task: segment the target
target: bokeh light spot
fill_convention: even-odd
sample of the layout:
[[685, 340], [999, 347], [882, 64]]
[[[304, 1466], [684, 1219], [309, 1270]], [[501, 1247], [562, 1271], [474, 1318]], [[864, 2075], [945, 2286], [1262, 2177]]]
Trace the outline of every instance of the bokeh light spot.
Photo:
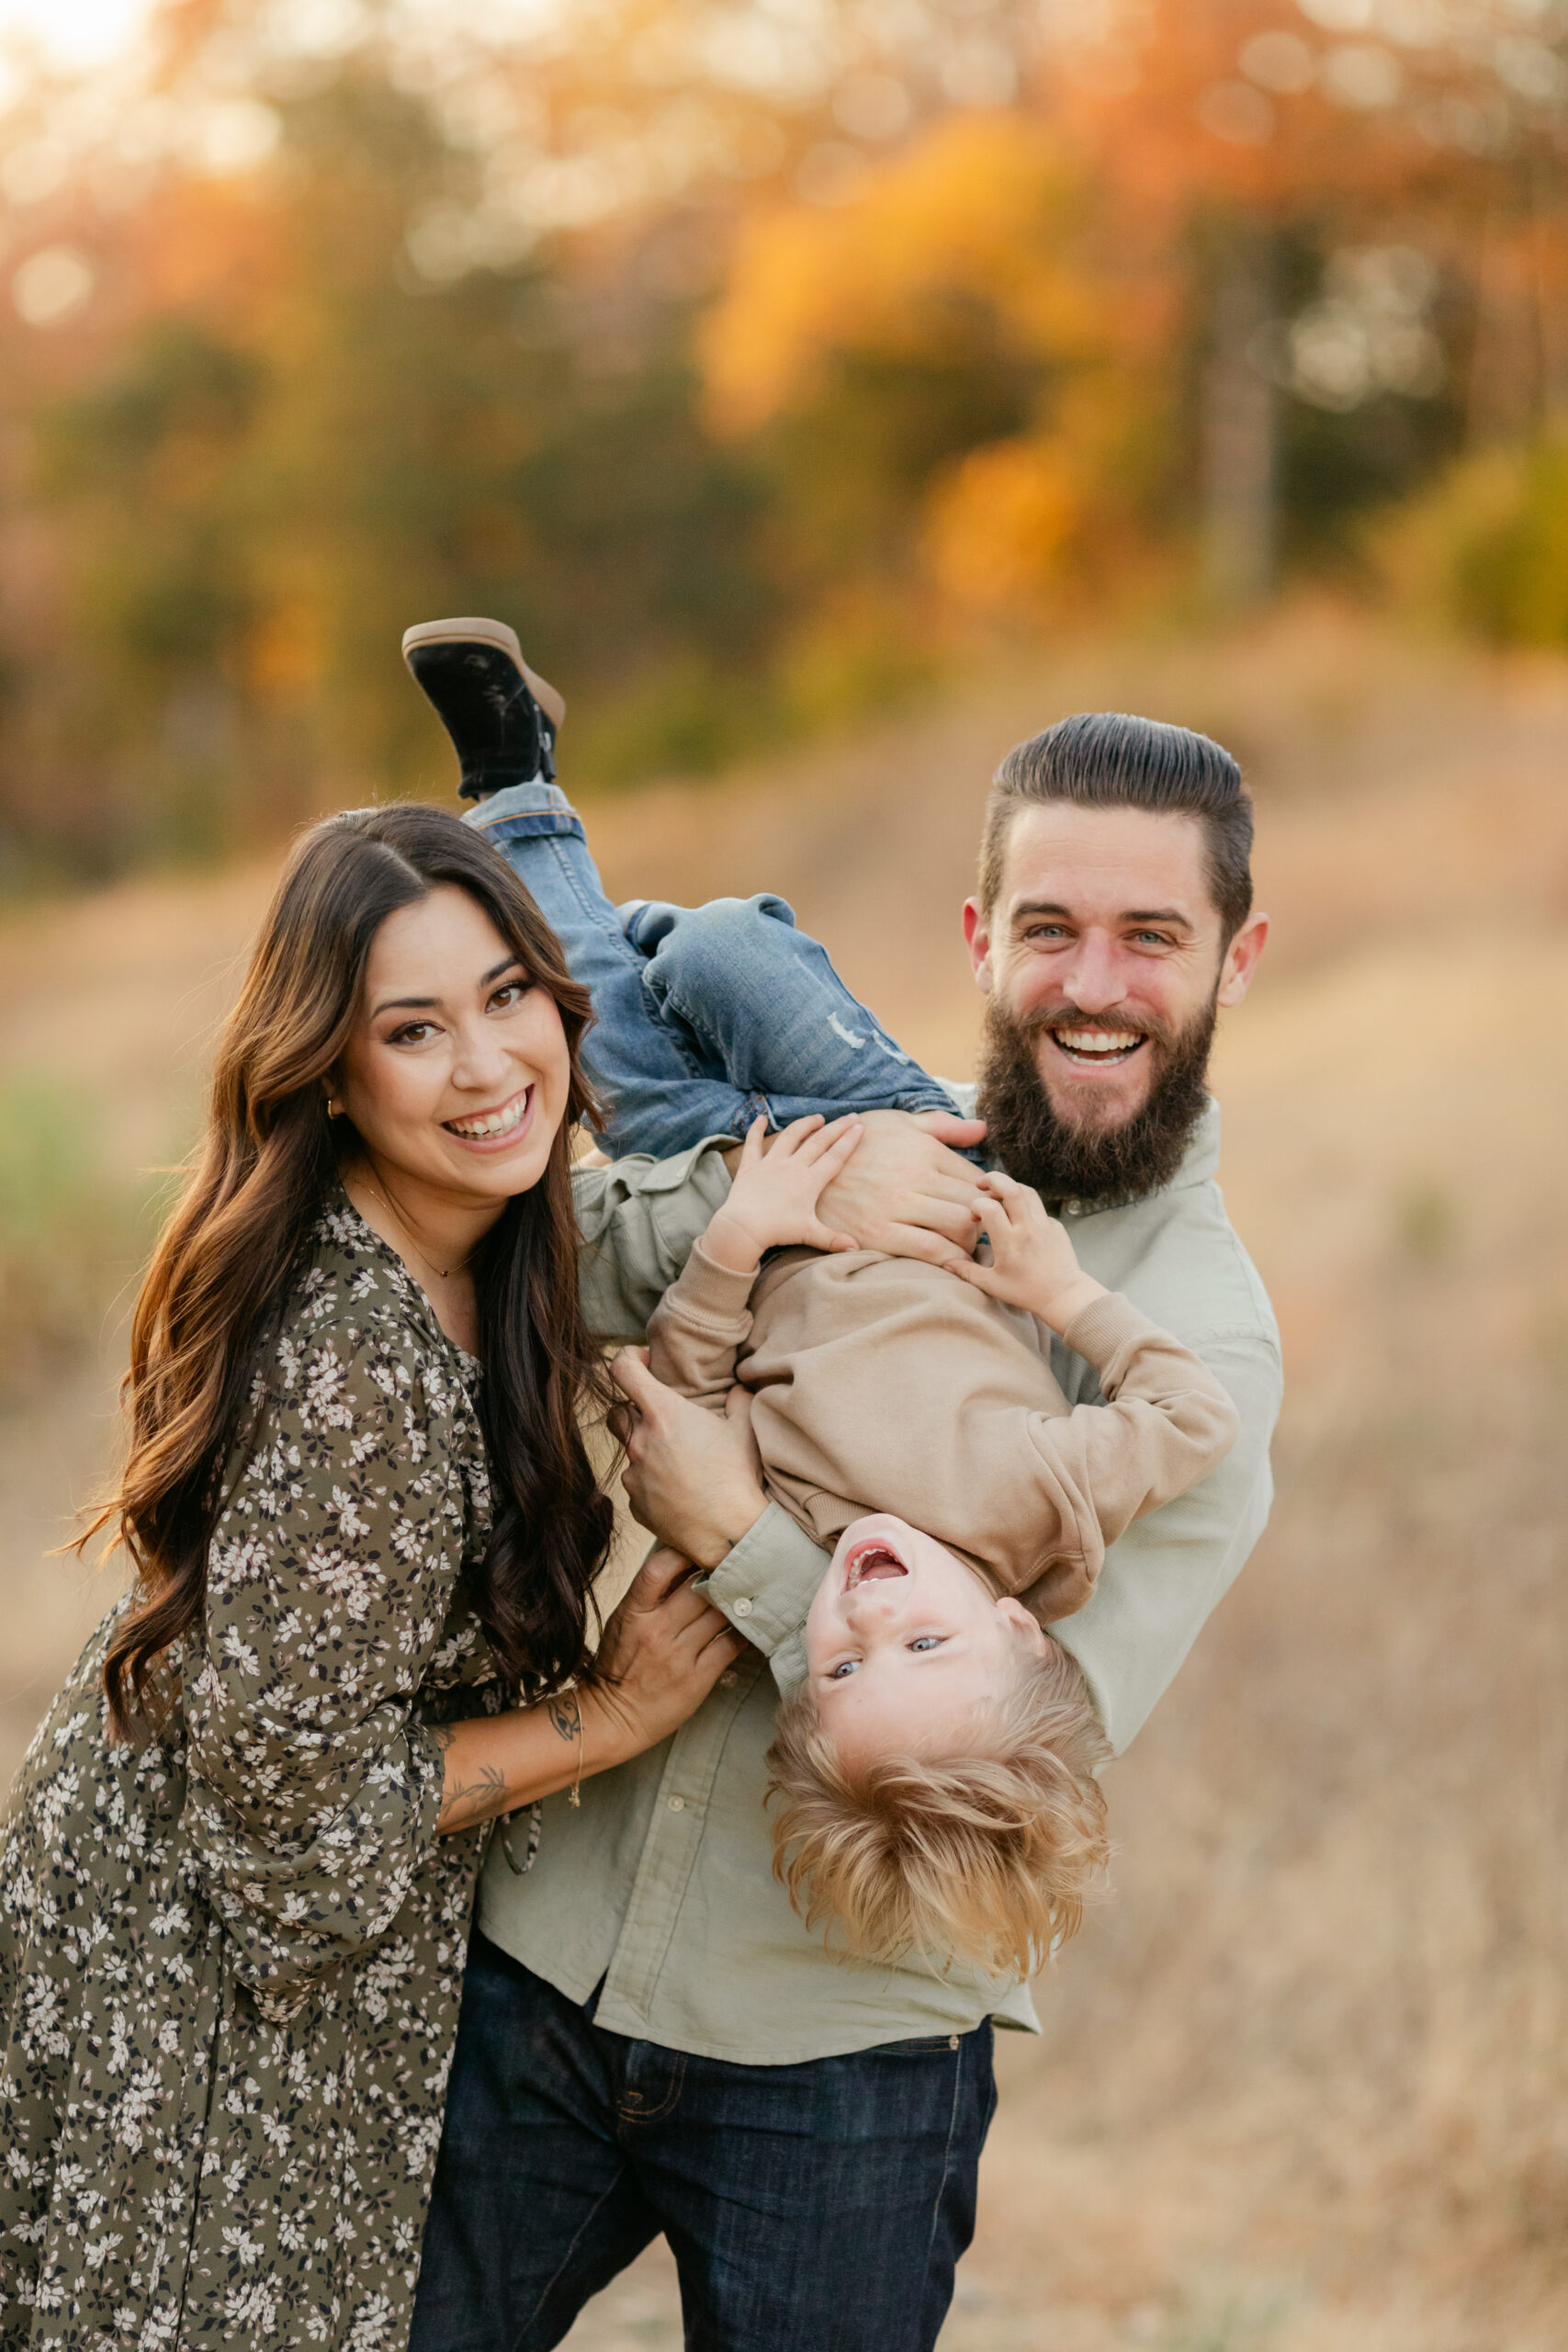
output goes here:
[[1344, 33], [1366, 30], [1373, 21], [1373, 0], [1297, 0], [1301, 12], [1314, 23], [1330, 31]]
[[1392, 107], [1400, 96], [1404, 73], [1393, 51], [1375, 43], [1339, 44], [1328, 51], [1323, 62], [1320, 77], [1325, 93], [1338, 104], [1366, 112]]
[[1230, 143], [1261, 145], [1270, 138], [1276, 119], [1269, 99], [1252, 84], [1243, 81], [1228, 81], [1211, 85], [1201, 94], [1196, 108], [1198, 120], [1212, 135]]
[[1281, 29], [1258, 34], [1243, 44], [1237, 60], [1244, 75], [1266, 90], [1283, 95], [1298, 94], [1311, 87], [1315, 77], [1315, 62], [1312, 50], [1301, 37]]
[[18, 315], [29, 325], [43, 328], [63, 323], [85, 308], [96, 287], [96, 271], [87, 257], [73, 247], [54, 244], [34, 253], [16, 270], [11, 282], [12, 300]]

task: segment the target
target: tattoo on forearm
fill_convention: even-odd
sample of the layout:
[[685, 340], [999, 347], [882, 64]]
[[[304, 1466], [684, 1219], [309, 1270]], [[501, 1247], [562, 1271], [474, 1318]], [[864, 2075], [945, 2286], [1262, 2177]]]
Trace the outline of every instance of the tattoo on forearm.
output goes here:
[[581, 1730], [581, 1715], [576, 1700], [573, 1696], [570, 1700], [557, 1698], [549, 1702], [547, 1710], [549, 1721], [559, 1737], [569, 1742], [578, 1739]]
[[437, 1831], [451, 1831], [470, 1826], [506, 1808], [506, 1785], [504, 1774], [495, 1766], [486, 1766], [472, 1781], [460, 1781], [445, 1792], [437, 1821]]
[[438, 1751], [444, 1755], [449, 1750], [455, 1742], [457, 1727], [454, 1724], [428, 1726]]

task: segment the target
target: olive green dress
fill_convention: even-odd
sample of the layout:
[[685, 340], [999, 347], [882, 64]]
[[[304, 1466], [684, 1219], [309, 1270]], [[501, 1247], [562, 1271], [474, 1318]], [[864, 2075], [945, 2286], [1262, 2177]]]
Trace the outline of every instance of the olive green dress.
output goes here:
[[137, 1748], [109, 1742], [98, 1679], [111, 1615], [94, 1635], [34, 1741], [0, 1833], [0, 2349], [159, 2352], [220, 2345], [395, 2352], [405, 2343], [460, 1996], [467, 1934], [484, 1831], [436, 1837], [443, 1763], [431, 1725], [511, 1704], [470, 1604], [466, 1569], [486, 1543], [491, 1503], [475, 1396], [479, 1367], [447, 1340], [400, 1262], [340, 1196], [324, 1216], [261, 1374], [211, 1552], [205, 1622], [182, 1652], [180, 1697], [158, 1742]]

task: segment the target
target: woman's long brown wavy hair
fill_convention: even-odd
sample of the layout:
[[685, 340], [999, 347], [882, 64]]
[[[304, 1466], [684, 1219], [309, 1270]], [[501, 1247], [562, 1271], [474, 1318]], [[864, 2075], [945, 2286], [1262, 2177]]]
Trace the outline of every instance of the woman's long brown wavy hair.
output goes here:
[[207, 1130], [185, 1191], [158, 1241], [136, 1308], [127, 1385], [130, 1451], [119, 1486], [88, 1532], [110, 1528], [136, 1565], [136, 1594], [105, 1657], [104, 1683], [118, 1736], [164, 1713], [159, 1662], [200, 1620], [225, 1466], [242, 1434], [253, 1383], [338, 1170], [324, 1083], [351, 1037], [371, 944], [386, 917], [448, 884], [467, 892], [558, 1006], [571, 1059], [568, 1105], [540, 1182], [511, 1201], [472, 1261], [485, 1373], [480, 1408], [495, 1498], [493, 1534], [474, 1577], [476, 1605], [504, 1672], [539, 1693], [590, 1674], [590, 1589], [609, 1544], [613, 1512], [591, 1469], [579, 1422], [584, 1403], [604, 1403], [603, 1375], [581, 1316], [570, 1175], [571, 1127], [592, 1108], [579, 1048], [592, 1012], [588, 990], [571, 980], [556, 937], [503, 856], [456, 817], [428, 806], [402, 805], [342, 813], [310, 829], [291, 854], [217, 1052]]

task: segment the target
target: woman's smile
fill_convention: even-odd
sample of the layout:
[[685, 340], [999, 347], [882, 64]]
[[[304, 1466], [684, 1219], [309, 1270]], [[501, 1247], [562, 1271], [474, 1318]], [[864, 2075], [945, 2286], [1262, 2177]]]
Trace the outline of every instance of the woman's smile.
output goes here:
[[532, 1082], [499, 1106], [443, 1122], [446, 1131], [469, 1148], [486, 1151], [508, 1149], [525, 1134], [531, 1122], [536, 1090]]

